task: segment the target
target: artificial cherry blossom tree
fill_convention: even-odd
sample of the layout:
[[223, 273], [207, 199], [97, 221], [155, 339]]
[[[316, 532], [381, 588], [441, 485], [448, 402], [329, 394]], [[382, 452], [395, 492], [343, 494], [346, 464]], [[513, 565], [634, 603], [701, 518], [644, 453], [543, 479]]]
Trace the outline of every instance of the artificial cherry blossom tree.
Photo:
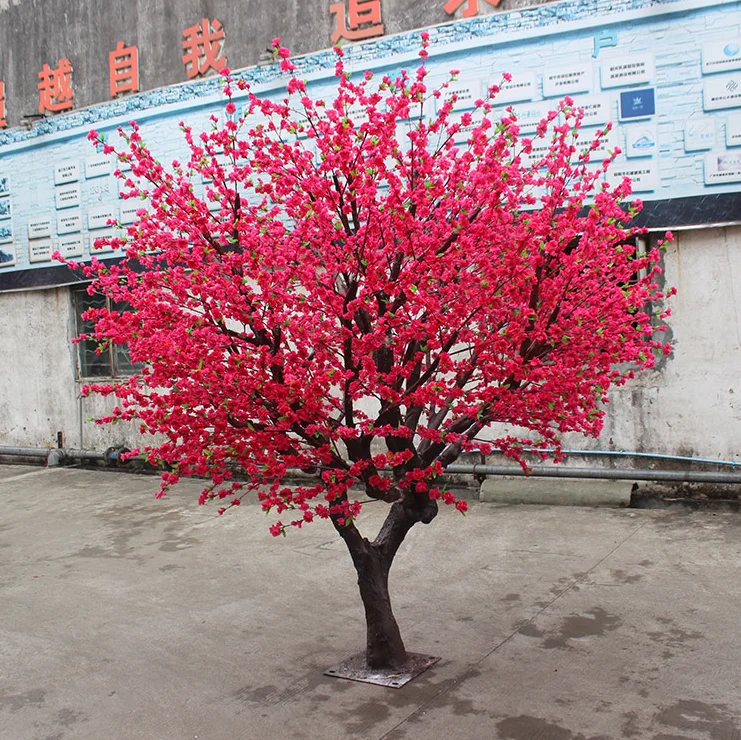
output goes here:
[[[446, 86], [430, 90], [424, 65], [413, 74], [352, 79], [337, 49], [337, 96], [331, 101], [314, 100], [277, 38], [275, 54], [289, 78], [286, 97], [278, 102], [255, 96], [244, 81], [225, 70], [226, 111], [204, 134], [180, 124], [191, 155], [167, 168], [154, 159], [135, 124], [120, 133], [127, 143], [119, 152], [126, 199], [142, 198], [138, 220], [110, 243], [125, 256], [115, 266], [94, 261], [83, 269], [95, 280], [90, 288], [131, 306], [131, 312], [92, 311], [98, 341], [127, 345], [142, 371], [130, 379], [84, 390], [117, 396], [118, 404], [104, 422], [137, 419], [143, 432], [160, 436], [141, 453], [165, 468], [160, 495], [185, 475], [209, 480], [198, 501], [221, 500], [220, 514], [254, 492], [266, 511], [278, 514], [270, 529], [275, 536], [318, 519], [329, 520], [346, 544], [356, 569], [367, 622], [367, 664], [375, 669], [402, 667], [407, 654], [389, 602], [388, 570], [409, 529], [436, 518], [439, 501], [466, 510], [439, 478], [463, 452], [500, 450], [524, 465], [523, 448], [556, 447], [563, 432], [599, 433], [609, 387], [654, 364], [654, 353], [669, 351], [657, 341], [646, 305], [660, 301], [658, 253], [636, 254], [627, 223], [639, 206], [620, 207], [631, 190], [627, 180], [610, 187], [603, 181], [612, 155], [598, 155], [603, 139], [579, 137], [583, 115], [567, 97], [528, 136], [521, 136], [514, 111], [496, 108], [497, 85], [467, 113], [456, 112], [457, 96]], [[357, 525], [362, 497], [388, 503], [388, 514], [375, 539], [366, 539]], [[490, 432], [500, 423], [523, 430], [520, 438]], [[310, 482], [284, 482], [295, 469], [311, 474]], [[429, 41], [423, 33], [423, 64]]]

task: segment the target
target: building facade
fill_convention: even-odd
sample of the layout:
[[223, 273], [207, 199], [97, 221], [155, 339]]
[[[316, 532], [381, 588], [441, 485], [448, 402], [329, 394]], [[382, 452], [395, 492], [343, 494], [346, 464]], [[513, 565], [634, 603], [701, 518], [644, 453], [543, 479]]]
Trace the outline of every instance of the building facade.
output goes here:
[[[131, 370], [126, 354], [96, 356], [90, 347], [70, 343], [81, 327], [80, 313], [89, 300], [79, 277], [50, 259], [55, 249], [76, 259], [88, 260], [95, 239], [108, 233], [110, 218], [126, 225], [134, 215], [119, 197], [111, 159], [85, 139], [91, 127], [112, 138], [118, 126], [138, 119], [148, 144], [164, 162], [183, 155], [177, 122], [206, 127], [210, 114], [224, 112], [217, 69], [227, 65], [245, 77], [261, 95], [280, 95], [285, 79], [276, 64], [261, 56], [275, 35], [298, 53], [299, 73], [309, 81], [311, 93], [325, 98], [332, 90], [333, 54], [325, 48], [342, 41], [351, 68], [391, 71], [415, 64], [420, 26], [429, 31], [431, 77], [442, 80], [450, 67], [461, 69], [457, 91], [464, 107], [506, 71], [514, 77], [497, 102], [514, 107], [525, 133], [566, 93], [586, 109], [586, 128], [615, 124], [606, 147], [621, 147], [610, 177], [630, 176], [645, 206], [640, 218], [654, 240], [671, 228], [677, 239], [664, 253], [664, 277], [677, 289], [670, 326], [673, 355], [612, 394], [602, 434], [598, 440], [567, 439], [567, 447], [615, 449], [741, 460], [741, 153], [741, 2], [737, 0], [566, 0], [545, 3], [476, 1], [348, 0], [343, 3], [272, 4], [207, 2], [110, 4], [5, 0], [0, 10], [0, 182], [0, 446], [55, 447], [61, 437], [65, 446], [95, 449], [138, 444], [136, 430], [122, 425], [99, 427], [89, 420], [107, 412], [107, 400], [81, 397], [80, 388], [88, 379], [126, 374]], [[84, 49], [71, 39], [85, 38]]]

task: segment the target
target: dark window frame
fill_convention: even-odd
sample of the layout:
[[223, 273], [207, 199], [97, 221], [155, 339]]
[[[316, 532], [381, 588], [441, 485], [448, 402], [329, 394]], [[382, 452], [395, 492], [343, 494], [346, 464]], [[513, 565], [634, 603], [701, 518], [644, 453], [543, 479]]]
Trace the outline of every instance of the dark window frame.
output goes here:
[[[112, 379], [130, 377], [141, 369], [142, 363], [131, 363], [128, 346], [109, 343], [98, 352], [99, 344], [95, 339], [84, 339], [76, 343], [76, 375], [79, 380], [100, 379]], [[101, 293], [88, 294], [87, 286], [73, 288], [71, 294], [74, 322], [74, 336], [78, 337], [83, 333], [91, 333], [94, 329], [94, 322], [82, 318], [82, 314], [89, 308], [107, 308], [120, 311], [126, 309], [126, 304], [115, 303]]]

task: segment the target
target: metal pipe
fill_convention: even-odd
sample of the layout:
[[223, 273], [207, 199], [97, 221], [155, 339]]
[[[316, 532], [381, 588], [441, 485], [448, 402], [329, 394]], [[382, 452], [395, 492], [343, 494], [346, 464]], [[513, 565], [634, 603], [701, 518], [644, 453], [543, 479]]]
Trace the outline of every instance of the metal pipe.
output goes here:
[[[714, 471], [695, 471], [565, 467], [550, 467], [538, 466], [531, 468], [527, 474], [519, 467], [511, 465], [497, 465], [454, 463], [447, 466], [445, 472], [451, 474], [464, 474], [482, 476], [516, 476], [593, 479], [630, 480], [674, 482], [741, 484], [741, 473]], [[45, 449], [18, 447], [0, 447], [0, 456], [10, 456], [48, 458], [53, 454], [62, 458], [103, 460], [114, 463], [118, 461], [119, 454], [122, 450], [110, 448], [104, 452], [90, 450], [68, 449], [61, 450], [56, 448]]]
[[49, 448], [0, 447], [0, 456], [31, 457], [35, 458], [46, 459], [53, 454], [58, 458], [104, 460], [108, 460], [116, 457], [117, 453], [115, 450], [102, 452], [92, 450]]
[[107, 452], [103, 452], [91, 450], [73, 449], [64, 449], [62, 451], [66, 457], [77, 459], [86, 459], [103, 460], [107, 459]]
[[0, 447], [0, 455], [16, 456], [21, 457], [31, 457], [46, 458], [53, 448], [46, 449], [19, 447]]
[[741, 484], [741, 473], [702, 471], [682, 471], [635, 469], [575, 468], [563, 467], [533, 467], [527, 474], [519, 467], [507, 465], [465, 464], [455, 463], [447, 466], [446, 473], [488, 476], [516, 476], [541, 477], [653, 481], [699, 483], [716, 483]]
[[[562, 449], [561, 452], [568, 456], [587, 456], [610, 457], [616, 456], [678, 461], [695, 463], [710, 464], [722, 466], [741, 467], [741, 461], [718, 460], [718, 459], [645, 452], [610, 450], [602, 450], [590, 449], [586, 450]], [[551, 453], [555, 452], [555, 448], [524, 448], [523, 452], [528, 452], [532, 453], [539, 452]], [[486, 454], [504, 454], [501, 450], [496, 449]]]

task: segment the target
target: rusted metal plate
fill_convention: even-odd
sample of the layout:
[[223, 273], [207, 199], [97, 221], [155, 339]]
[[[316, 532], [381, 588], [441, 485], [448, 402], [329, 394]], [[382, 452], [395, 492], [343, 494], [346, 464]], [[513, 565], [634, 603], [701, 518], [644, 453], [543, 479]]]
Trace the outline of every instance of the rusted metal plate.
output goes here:
[[325, 671], [324, 675], [394, 688], [400, 688], [439, 661], [440, 657], [430, 656], [426, 654], [408, 653], [408, 660], [404, 668], [396, 671], [378, 671], [367, 667], [365, 652], [361, 652], [346, 659], [339, 664]]

